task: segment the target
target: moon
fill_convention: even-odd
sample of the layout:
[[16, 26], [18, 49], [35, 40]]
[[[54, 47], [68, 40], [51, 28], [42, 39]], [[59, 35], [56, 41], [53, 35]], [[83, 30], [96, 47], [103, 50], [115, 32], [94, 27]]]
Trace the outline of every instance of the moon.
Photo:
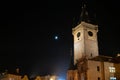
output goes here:
[[57, 40], [58, 40], [58, 36], [55, 36], [54, 39]]

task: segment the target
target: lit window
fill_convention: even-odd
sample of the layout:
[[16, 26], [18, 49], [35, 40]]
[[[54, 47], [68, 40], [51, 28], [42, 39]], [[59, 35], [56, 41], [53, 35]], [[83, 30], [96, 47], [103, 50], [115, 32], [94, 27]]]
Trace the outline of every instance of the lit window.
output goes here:
[[116, 77], [110, 77], [110, 80], [116, 80]]
[[109, 71], [112, 73], [116, 72], [115, 71], [115, 67], [109, 67]]

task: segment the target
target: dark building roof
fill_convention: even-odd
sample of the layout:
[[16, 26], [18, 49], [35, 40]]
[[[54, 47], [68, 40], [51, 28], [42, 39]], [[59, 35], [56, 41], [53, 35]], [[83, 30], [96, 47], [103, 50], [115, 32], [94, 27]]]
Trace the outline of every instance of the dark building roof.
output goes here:
[[[116, 63], [116, 64], [120, 63], [120, 56], [114, 57], [106, 56], [101, 55], [97, 56], [91, 59], [87, 59], [90, 60], [103, 62], [107, 62]], [[71, 63], [68, 70], [73, 70], [77, 69], [77, 65], [78, 64], [74, 65]], [[72, 63], [72, 60], [71, 61]]]
[[4, 70], [0, 71], [0, 74], [5, 74], [3, 75], [11, 74], [19, 76], [24, 76], [19, 72], [18, 72], [15, 70], [5, 70], [3, 71]]
[[35, 80], [37, 78], [35, 77], [31, 78], [28, 80]]
[[120, 63], [120, 57], [114, 57], [99, 55], [101, 56], [97, 56], [89, 60], [92, 60], [99, 61], [106, 62], [119, 63]]

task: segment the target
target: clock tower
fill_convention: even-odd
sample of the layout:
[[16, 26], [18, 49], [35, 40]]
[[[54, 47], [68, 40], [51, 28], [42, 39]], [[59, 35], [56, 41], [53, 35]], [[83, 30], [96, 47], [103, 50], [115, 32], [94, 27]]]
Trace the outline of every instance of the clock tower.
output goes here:
[[88, 59], [98, 56], [98, 44], [97, 35], [98, 29], [98, 25], [91, 24], [89, 18], [88, 19], [88, 14], [86, 10], [86, 6], [85, 5], [82, 7], [81, 18], [80, 22], [76, 27], [72, 28], [72, 33], [74, 37], [74, 65], [78, 62], [76, 61], [82, 58], [85, 57]]

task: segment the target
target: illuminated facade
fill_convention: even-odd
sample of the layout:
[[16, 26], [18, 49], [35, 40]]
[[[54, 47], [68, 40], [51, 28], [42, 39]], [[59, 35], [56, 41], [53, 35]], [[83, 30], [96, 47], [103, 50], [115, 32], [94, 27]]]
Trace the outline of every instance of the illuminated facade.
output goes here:
[[59, 76], [54, 75], [50, 75], [42, 76], [36, 76], [31, 78], [26, 75], [20, 75], [20, 74], [15, 72], [15, 73], [2, 72], [1, 74], [0, 72], [0, 80], [61, 80], [57, 77]]
[[73, 30], [73, 33], [72, 33], [74, 37], [74, 64], [76, 64], [79, 59], [86, 56], [86, 58], [90, 59], [91, 58], [96, 57], [94, 56], [98, 56], [98, 45], [97, 38], [98, 26], [96, 25], [90, 24], [85, 22], [81, 22], [81, 24], [80, 24], [71, 30]]
[[1, 72], [0, 75], [0, 80], [29, 80], [28, 76], [26, 75], [23, 76], [20, 74], [18, 69], [17, 68], [15, 73], [14, 70], [12, 73], [8, 72], [9, 71]]
[[48, 75], [46, 76], [37, 76], [33, 79], [31, 80], [58, 80], [58, 77], [55, 75]]
[[72, 29], [72, 33], [74, 38], [74, 60], [71, 64], [67, 72], [67, 80], [119, 80], [120, 78], [120, 57], [118, 56], [114, 58], [115, 57], [103, 56], [99, 55], [98, 50], [98, 44], [97, 35], [98, 29], [98, 25], [95, 25], [91, 23], [88, 17], [88, 14], [86, 10], [86, 6], [83, 6], [81, 14], [81, 19], [80, 24], [79, 24], [75, 27]]
[[19, 75], [11, 74], [7, 74], [3, 76], [4, 77], [0, 79], [1, 80], [21, 80], [21, 76]]

